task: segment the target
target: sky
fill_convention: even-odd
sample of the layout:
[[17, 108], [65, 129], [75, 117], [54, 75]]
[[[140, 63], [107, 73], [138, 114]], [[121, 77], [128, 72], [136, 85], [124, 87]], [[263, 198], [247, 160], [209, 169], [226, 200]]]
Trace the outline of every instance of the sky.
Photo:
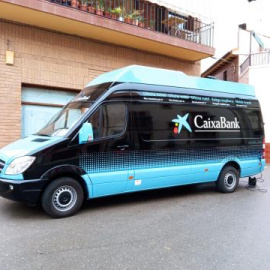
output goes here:
[[[216, 50], [215, 57], [219, 58], [232, 49], [237, 48], [238, 32], [238, 24], [247, 23], [248, 30], [254, 30], [255, 32], [263, 34], [270, 37], [270, 0], [257, 0], [249, 3], [248, 0], [164, 0], [162, 1], [178, 7], [198, 14], [210, 19], [215, 23], [214, 42], [214, 46]], [[202, 72], [217, 60], [211, 59], [202, 60]]]

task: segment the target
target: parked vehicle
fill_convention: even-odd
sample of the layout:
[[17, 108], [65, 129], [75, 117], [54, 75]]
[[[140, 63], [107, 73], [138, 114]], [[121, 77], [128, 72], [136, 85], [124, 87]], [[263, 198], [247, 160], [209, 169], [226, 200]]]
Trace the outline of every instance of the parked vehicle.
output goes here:
[[264, 150], [264, 129], [260, 107], [253, 86], [188, 76], [180, 72], [139, 66], [130, 66], [122, 69], [103, 74], [92, 81], [42, 129], [38, 133], [17, 141], [0, 150], [0, 195], [8, 199], [35, 204], [40, 201], [44, 210], [53, 217], [65, 217], [75, 214], [80, 208], [84, 200], [105, 196], [144, 190], [207, 182], [215, 182], [219, 191], [227, 193], [235, 191], [239, 182], [239, 178], [255, 175], [263, 170], [265, 165]]

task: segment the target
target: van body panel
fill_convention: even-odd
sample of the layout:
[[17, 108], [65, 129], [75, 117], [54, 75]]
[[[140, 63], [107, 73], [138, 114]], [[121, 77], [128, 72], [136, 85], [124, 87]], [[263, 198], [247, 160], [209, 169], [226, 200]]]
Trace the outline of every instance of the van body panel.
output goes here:
[[241, 162], [241, 172], [240, 177], [245, 177], [255, 175], [263, 171], [265, 166], [265, 159], [253, 159], [255, 160], [250, 160]]
[[10, 162], [16, 158], [21, 156], [30, 155], [34, 152], [42, 151], [43, 149], [58, 143], [66, 139], [59, 137], [48, 137], [33, 135], [31, 135], [27, 137], [16, 141], [2, 148], [0, 152], [0, 159], [4, 161], [5, 161], [6, 164], [10, 164]]
[[126, 189], [127, 182], [128, 178], [128, 171], [115, 171], [117, 172], [113, 172], [93, 173], [89, 174], [89, 178], [91, 179], [93, 191], [92, 196], [90, 194], [90, 197], [96, 197], [108, 195], [113, 195], [119, 193], [123, 193]]
[[205, 171], [198, 173], [194, 173], [192, 169], [193, 166], [174, 166], [176, 167], [155, 168], [151, 169], [147, 169], [135, 170], [135, 179], [131, 181], [128, 181], [127, 190], [128, 191], [138, 190], [142, 190], [154, 188], [159, 188], [169, 186], [173, 186], [190, 184], [203, 182], [207, 181], [208, 182], [214, 181], [217, 179], [218, 171], [212, 170], [214, 171], [206, 172]]

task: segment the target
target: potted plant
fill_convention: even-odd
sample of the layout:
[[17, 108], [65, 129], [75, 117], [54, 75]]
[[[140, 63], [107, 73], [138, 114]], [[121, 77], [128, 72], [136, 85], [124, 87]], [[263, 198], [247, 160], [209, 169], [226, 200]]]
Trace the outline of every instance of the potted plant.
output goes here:
[[155, 20], [149, 20], [148, 25], [148, 29], [153, 30], [154, 30], [155, 26]]
[[91, 13], [95, 13], [95, 9], [96, 3], [95, 5], [95, 0], [88, 0], [88, 11]]
[[105, 13], [105, 17], [110, 18], [111, 16], [110, 17], [111, 13], [111, 8], [110, 7], [106, 7], [105, 10], [104, 15]]
[[144, 28], [145, 28], [145, 20], [141, 15], [139, 18], [139, 22], [138, 26]]
[[103, 16], [104, 8], [104, 0], [97, 0], [96, 3], [96, 14], [102, 16]]
[[120, 16], [122, 12], [122, 10], [120, 6], [118, 7], [117, 7], [113, 9], [111, 9], [111, 18], [115, 20], [117, 20]]
[[133, 24], [138, 26], [140, 21], [141, 16], [143, 12], [143, 9], [142, 11], [140, 10], [134, 10], [132, 14], [133, 20]]
[[124, 17], [124, 22], [129, 24], [133, 24], [133, 15], [131, 14], [125, 14]]
[[81, 7], [80, 5], [81, 10], [86, 11], [87, 11], [88, 7], [88, 0], [81, 0]]

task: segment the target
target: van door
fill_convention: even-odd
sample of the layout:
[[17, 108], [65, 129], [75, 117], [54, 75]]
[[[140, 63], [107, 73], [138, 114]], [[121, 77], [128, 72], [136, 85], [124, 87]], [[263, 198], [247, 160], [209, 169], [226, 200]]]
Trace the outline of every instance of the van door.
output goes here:
[[90, 177], [92, 184], [92, 192], [89, 197], [97, 197], [125, 192], [127, 180], [129, 175], [129, 163], [127, 162], [131, 146], [130, 141], [129, 122], [128, 104], [117, 102], [110, 102], [102, 105], [93, 113], [87, 121], [92, 124], [93, 130], [93, 141], [81, 145], [82, 148], [80, 160], [80, 167], [84, 169]]
[[189, 142], [190, 132], [187, 128], [188, 122], [181, 128], [181, 137], [175, 129], [176, 127], [173, 121], [179, 115], [184, 116], [187, 112], [182, 110], [180, 105], [162, 103], [148, 102], [136, 102], [134, 101], [131, 106], [133, 114], [133, 122], [132, 131], [134, 138], [134, 180], [128, 180], [127, 191], [141, 190], [178, 185], [187, 183], [188, 175], [192, 172], [187, 163], [189, 156], [190, 140]]

